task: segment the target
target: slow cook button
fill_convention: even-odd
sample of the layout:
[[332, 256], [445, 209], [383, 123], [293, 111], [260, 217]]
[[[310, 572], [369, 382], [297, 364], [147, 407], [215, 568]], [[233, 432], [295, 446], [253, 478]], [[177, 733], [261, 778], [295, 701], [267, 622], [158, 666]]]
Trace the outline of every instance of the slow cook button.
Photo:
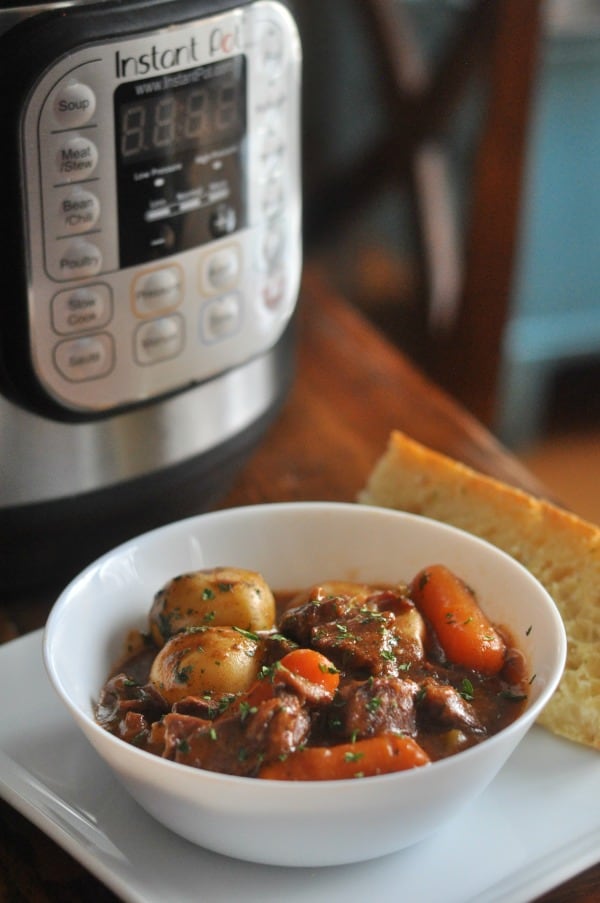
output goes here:
[[112, 337], [106, 333], [82, 337], [61, 342], [55, 347], [55, 364], [59, 372], [68, 380], [74, 382], [80, 382], [99, 378], [108, 374], [114, 365], [114, 345]]
[[107, 324], [112, 316], [112, 298], [109, 286], [104, 284], [95, 284], [60, 292], [56, 294], [52, 300], [52, 324], [55, 331], [63, 334], [94, 330]]
[[144, 317], [151, 316], [155, 317], [159, 314], [168, 312], [180, 304], [183, 296], [183, 278], [180, 268], [176, 266], [171, 266], [140, 275], [135, 281], [133, 291], [134, 310], [137, 316]]
[[75, 81], [60, 86], [54, 98], [53, 110], [56, 121], [63, 128], [72, 128], [79, 127], [89, 122], [95, 113], [96, 105], [96, 98], [92, 89], [88, 85]]
[[102, 255], [100, 250], [95, 244], [83, 239], [78, 239], [71, 242], [59, 258], [59, 267], [61, 276], [65, 279], [76, 279], [96, 275], [102, 269]]
[[178, 314], [140, 324], [136, 331], [135, 338], [135, 350], [138, 363], [146, 365], [155, 363], [175, 357], [180, 353], [183, 347], [184, 335], [184, 327], [183, 318]]
[[98, 151], [94, 143], [87, 138], [77, 135], [66, 140], [59, 149], [55, 159], [57, 175], [60, 180], [69, 182], [82, 180], [88, 178], [94, 171], [98, 162]]

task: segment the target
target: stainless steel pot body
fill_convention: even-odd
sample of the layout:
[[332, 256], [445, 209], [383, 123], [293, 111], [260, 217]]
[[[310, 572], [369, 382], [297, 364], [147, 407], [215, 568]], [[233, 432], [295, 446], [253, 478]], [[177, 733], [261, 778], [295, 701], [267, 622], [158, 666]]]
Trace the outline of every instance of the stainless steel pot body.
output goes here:
[[[6, 281], [4, 312], [0, 321], [0, 529], [8, 541], [0, 588], [12, 594], [61, 579], [118, 539], [215, 503], [286, 399], [293, 375], [294, 322], [301, 264], [301, 221], [299, 142], [300, 49], [296, 27], [286, 6], [273, 0], [234, 3], [221, 0], [87, 1], [8, 5], [0, 11], [0, 76], [16, 89], [1, 101], [9, 138], [2, 151], [4, 179], [0, 244]], [[46, 548], [40, 573], [32, 574], [27, 547]]]

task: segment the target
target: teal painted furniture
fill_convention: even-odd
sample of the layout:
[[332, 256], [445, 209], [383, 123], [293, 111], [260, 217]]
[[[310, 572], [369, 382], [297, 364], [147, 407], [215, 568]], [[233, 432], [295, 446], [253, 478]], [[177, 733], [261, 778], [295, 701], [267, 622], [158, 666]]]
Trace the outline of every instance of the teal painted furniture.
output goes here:
[[501, 439], [511, 446], [520, 448], [533, 443], [543, 432], [555, 375], [567, 364], [600, 356], [600, 29], [586, 33], [550, 35], [544, 44], [528, 156], [528, 169], [523, 200], [520, 250], [515, 276], [510, 314], [505, 332], [496, 429]]

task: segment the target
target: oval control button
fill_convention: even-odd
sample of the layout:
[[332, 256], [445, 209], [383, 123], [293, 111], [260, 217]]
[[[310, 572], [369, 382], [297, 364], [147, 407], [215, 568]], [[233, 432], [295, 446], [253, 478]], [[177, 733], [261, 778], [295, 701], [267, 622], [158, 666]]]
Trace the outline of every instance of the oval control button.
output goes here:
[[73, 188], [61, 200], [59, 206], [58, 217], [64, 231], [68, 233], [80, 233], [92, 228], [98, 221], [100, 214], [100, 202], [96, 195], [81, 188]]
[[62, 278], [80, 278], [95, 275], [102, 269], [102, 255], [100, 249], [94, 244], [82, 239], [73, 241], [64, 251], [59, 258], [59, 267]]
[[231, 292], [221, 297], [213, 300], [204, 307], [202, 314], [202, 334], [205, 341], [214, 342], [229, 337], [238, 330], [241, 320], [241, 308], [240, 297], [237, 292]]
[[74, 81], [60, 87], [55, 96], [53, 110], [56, 121], [61, 127], [72, 128], [81, 126], [89, 122], [95, 113], [96, 105], [96, 98], [94, 92], [88, 85]]
[[60, 292], [52, 299], [52, 324], [55, 331], [63, 334], [84, 331], [89, 331], [104, 326], [110, 321], [112, 314], [112, 302], [110, 289], [108, 285], [96, 284]]
[[170, 266], [141, 275], [135, 280], [133, 293], [135, 313], [140, 317], [153, 316], [168, 311], [180, 304], [183, 296], [183, 278], [180, 268], [176, 266]]
[[61, 342], [55, 347], [55, 364], [60, 373], [69, 381], [78, 382], [95, 379], [106, 375], [112, 368], [114, 360], [114, 351], [113, 340], [110, 335], [104, 333], [98, 335], [82, 337]]
[[183, 320], [178, 314], [140, 324], [135, 335], [136, 360], [141, 364], [153, 364], [177, 356], [183, 348], [184, 329]]
[[57, 152], [55, 161], [57, 174], [60, 179], [66, 181], [78, 181], [88, 178], [94, 171], [98, 162], [98, 151], [96, 146], [90, 139], [80, 136], [74, 136], [63, 143]]
[[229, 244], [205, 256], [202, 263], [202, 287], [205, 292], [213, 294], [232, 287], [237, 283], [241, 267], [241, 251], [239, 246], [235, 244]]

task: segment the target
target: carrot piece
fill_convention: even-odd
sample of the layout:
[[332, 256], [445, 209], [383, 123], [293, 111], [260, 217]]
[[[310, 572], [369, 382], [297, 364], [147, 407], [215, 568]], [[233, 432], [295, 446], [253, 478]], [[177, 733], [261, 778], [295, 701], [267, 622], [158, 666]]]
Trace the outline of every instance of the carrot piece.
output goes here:
[[449, 661], [475, 670], [485, 675], [496, 675], [503, 667], [506, 651], [506, 645], [480, 607], [474, 594], [462, 580], [444, 565], [432, 565], [420, 571], [413, 579], [410, 586], [410, 595], [419, 611], [429, 620]]
[[[279, 663], [280, 666], [314, 684], [320, 686], [333, 695], [339, 684], [340, 676], [338, 670], [326, 656], [315, 650], [308, 648], [298, 648], [284, 655]], [[274, 679], [277, 680], [277, 672]]]
[[287, 685], [297, 691], [304, 692], [314, 703], [331, 701], [339, 684], [340, 676], [338, 671], [330, 660], [322, 654], [309, 648], [298, 648], [287, 654], [280, 660], [276, 662], [269, 676], [261, 677], [250, 687], [248, 691], [237, 699], [236, 707], [254, 708], [275, 695], [275, 687]]
[[307, 747], [291, 753], [284, 759], [265, 764], [259, 772], [258, 777], [263, 779], [296, 781], [311, 780], [337, 780], [371, 776], [404, 770], [429, 764], [430, 760], [426, 752], [410, 737], [388, 734], [383, 734], [375, 737], [330, 747]]

